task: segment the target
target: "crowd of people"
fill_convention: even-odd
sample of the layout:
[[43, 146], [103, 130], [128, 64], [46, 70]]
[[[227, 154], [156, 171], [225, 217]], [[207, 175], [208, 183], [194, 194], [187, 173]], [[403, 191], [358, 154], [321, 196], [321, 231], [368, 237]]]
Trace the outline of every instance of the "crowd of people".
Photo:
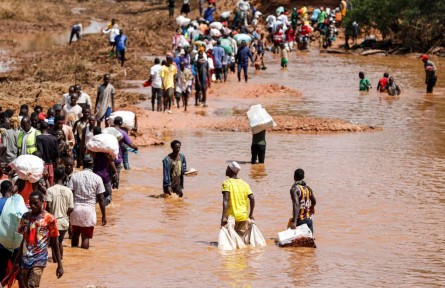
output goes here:
[[[14, 272], [20, 271], [18, 278], [23, 287], [39, 287], [40, 278], [48, 260], [48, 249], [51, 248], [53, 261], [58, 263], [57, 276], [63, 276], [63, 240], [68, 231], [72, 247], [89, 248], [89, 241], [92, 237], [96, 223], [96, 203], [99, 203], [102, 215], [101, 224], [106, 225], [106, 206], [112, 202], [112, 190], [119, 187], [119, 175], [122, 168], [129, 169], [128, 151], [137, 151], [138, 147], [130, 140], [128, 127], [124, 127], [122, 116], [110, 118], [111, 113], [115, 111], [114, 100], [115, 90], [110, 81], [110, 76], [106, 74], [98, 88], [94, 106], [90, 96], [84, 92], [79, 84], [71, 86], [58, 102], [45, 110], [38, 104], [30, 111], [28, 104], [21, 105], [18, 115], [11, 109], [0, 110], [0, 132], [1, 136], [0, 153], [0, 176], [2, 196], [0, 200], [0, 218], [2, 225], [0, 232], [0, 280], [4, 279], [7, 271], [15, 278]], [[25, 155], [32, 155], [45, 164], [42, 176], [38, 181], [32, 181], [15, 170], [15, 161]], [[114, 157], [104, 152], [94, 152], [88, 149], [87, 144], [94, 136], [102, 133], [115, 134], [119, 144], [119, 154]], [[12, 269], [7, 270], [8, 262], [13, 263]]]

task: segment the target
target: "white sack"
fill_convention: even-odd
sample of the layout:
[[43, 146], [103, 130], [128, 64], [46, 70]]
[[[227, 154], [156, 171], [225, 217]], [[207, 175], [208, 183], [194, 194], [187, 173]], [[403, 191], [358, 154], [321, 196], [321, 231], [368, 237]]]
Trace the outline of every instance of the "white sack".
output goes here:
[[219, 30], [212, 28], [210, 31], [210, 36], [213, 37], [221, 37], [221, 32]]
[[219, 234], [218, 241], [218, 249], [220, 250], [227, 251], [236, 249], [236, 245], [235, 241], [231, 238], [228, 231], [225, 227], [221, 227]]
[[238, 34], [234, 36], [234, 38], [238, 45], [240, 45], [242, 41], [246, 41], [247, 44], [251, 42], [252, 41], [252, 37], [250, 35], [246, 34]]
[[41, 179], [43, 175], [44, 167], [44, 161], [40, 158], [36, 156], [32, 155], [21, 155], [16, 158], [13, 162], [9, 164], [11, 168], [15, 170], [17, 174], [20, 179], [26, 180], [32, 183], [35, 183]]
[[[243, 240], [237, 233], [234, 228], [235, 224], [235, 220], [233, 216], [229, 216], [228, 221], [228, 222], [225, 227], [221, 227], [226, 229], [226, 231], [222, 230], [220, 230], [221, 248], [220, 247], [220, 242], [218, 242], [218, 248], [222, 250], [226, 250], [241, 249], [246, 247], [246, 246]], [[227, 235], [222, 235], [222, 231], [225, 234], [227, 230]]]
[[253, 247], [263, 247], [267, 246], [266, 242], [259, 229], [253, 220], [248, 220], [249, 222], [249, 228], [244, 239], [244, 242], [249, 244]]
[[263, 108], [262, 108], [261, 104], [257, 104], [250, 107], [247, 113], [247, 114], [249, 121], [250, 128], [252, 129], [252, 133], [255, 134], [259, 133], [269, 128], [277, 126], [276, 125], [272, 118], [267, 111]]
[[106, 153], [110, 155], [114, 158], [117, 158], [119, 153], [119, 146], [117, 138], [115, 136], [108, 134], [100, 134], [94, 136], [87, 142], [86, 146], [88, 150], [95, 152], [101, 152]]
[[223, 24], [219, 22], [212, 22], [209, 26], [209, 27], [214, 29], [221, 30], [223, 28]]
[[187, 19], [183, 16], [181, 15], [176, 18], [176, 22], [178, 26], [181, 26], [184, 20], [185, 19]]
[[122, 133], [115, 128], [113, 127], [102, 128], [102, 134], [108, 134], [112, 135], [116, 137], [119, 142], [123, 137]]
[[297, 226], [296, 229], [290, 229], [290, 228], [284, 231], [278, 233], [278, 241], [280, 245], [290, 244], [291, 243], [296, 239], [303, 237], [309, 238], [313, 238], [313, 236], [312, 232], [307, 225], [308, 224], [302, 224], [304, 225]]
[[119, 116], [122, 117], [123, 121], [123, 123], [122, 127], [132, 130], [133, 128], [137, 128], [135, 126], [135, 113], [134, 113], [130, 111], [116, 111], [112, 113], [111, 113], [109, 118], [112, 119], [113, 122], [115, 118]]
[[225, 11], [221, 13], [220, 16], [224, 19], [226, 19], [230, 17], [231, 11]]

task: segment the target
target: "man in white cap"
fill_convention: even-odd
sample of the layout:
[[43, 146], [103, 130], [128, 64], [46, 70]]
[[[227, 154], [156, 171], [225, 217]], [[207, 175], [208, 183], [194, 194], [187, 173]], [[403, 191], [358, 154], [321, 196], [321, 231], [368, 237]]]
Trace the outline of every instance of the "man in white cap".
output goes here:
[[[221, 226], [226, 226], [229, 215], [235, 217], [235, 230], [242, 238], [248, 229], [248, 224], [247, 220], [250, 219], [254, 220], [253, 213], [255, 205], [255, 199], [249, 185], [243, 180], [238, 178], [237, 175], [241, 169], [240, 165], [236, 162], [231, 162], [226, 169], [226, 174], [229, 178], [222, 183], [223, 205], [223, 209], [221, 222]], [[250, 214], [249, 211], [249, 205], [250, 207]]]

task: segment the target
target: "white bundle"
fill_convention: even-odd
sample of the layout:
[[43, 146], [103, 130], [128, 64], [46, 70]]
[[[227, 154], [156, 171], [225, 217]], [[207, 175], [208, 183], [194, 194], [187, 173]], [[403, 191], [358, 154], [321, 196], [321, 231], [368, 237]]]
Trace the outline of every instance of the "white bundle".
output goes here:
[[117, 138], [113, 135], [109, 134], [99, 134], [94, 136], [88, 141], [86, 145], [87, 149], [93, 152], [99, 152], [106, 153], [110, 155], [114, 158], [117, 158], [119, 153], [119, 146]]
[[184, 21], [185, 17], [181, 15], [176, 18], [176, 22], [178, 26], [181, 26], [183, 21]]
[[249, 124], [253, 134], [256, 134], [261, 132], [267, 129], [267, 128], [271, 128], [277, 126], [270, 115], [269, 114], [264, 108], [262, 108], [261, 104], [257, 104], [250, 107], [247, 113], [248, 118], [249, 120]]
[[135, 125], [135, 113], [130, 111], [116, 111], [112, 113], [111, 113], [109, 118], [110, 118], [113, 122], [115, 118], [119, 116], [122, 117], [123, 121], [123, 123], [122, 127], [126, 128], [130, 130], [136, 128]]
[[231, 11], [225, 11], [220, 14], [221, 18], [226, 19], [228, 19], [230, 17]]
[[40, 158], [36, 156], [32, 155], [21, 155], [16, 158], [13, 162], [8, 165], [16, 171], [19, 178], [30, 182], [35, 183], [41, 179], [43, 175], [44, 167], [44, 161]]
[[246, 43], [250, 43], [252, 41], [252, 37], [250, 35], [246, 34], [238, 34], [234, 36], [234, 38], [239, 46], [239, 43], [240, 45], [242, 41], [246, 41]]
[[221, 37], [221, 32], [219, 30], [212, 28], [210, 31], [210, 36], [213, 37]]
[[302, 237], [309, 238], [313, 238], [313, 236], [312, 232], [307, 225], [308, 224], [302, 224], [304, 225], [297, 226], [296, 229], [290, 229], [290, 228], [284, 231], [278, 233], [278, 241], [280, 245], [290, 244], [291, 243], [295, 240]]
[[225, 227], [221, 227], [219, 234], [218, 244], [218, 248], [221, 250], [226, 250], [224, 251], [230, 250], [245, 248], [246, 246], [241, 238], [237, 233], [234, 228], [235, 224], [235, 219], [231, 216], [229, 216], [228, 221], [228, 222]]
[[214, 29], [221, 30], [223, 28], [223, 24], [220, 22], [212, 22], [209, 26], [209, 27]]
[[184, 37], [182, 36], [179, 43], [178, 44], [179, 47], [188, 47], [190, 46], [190, 42]]
[[102, 134], [109, 134], [115, 136], [118, 141], [120, 141], [123, 137], [122, 133], [117, 130], [116, 128], [112, 127], [102, 128]]
[[181, 27], [182, 26], [187, 26], [191, 23], [191, 19], [187, 18], [185, 18], [185, 17], [181, 15], [176, 18], [176, 21], [177, 25]]

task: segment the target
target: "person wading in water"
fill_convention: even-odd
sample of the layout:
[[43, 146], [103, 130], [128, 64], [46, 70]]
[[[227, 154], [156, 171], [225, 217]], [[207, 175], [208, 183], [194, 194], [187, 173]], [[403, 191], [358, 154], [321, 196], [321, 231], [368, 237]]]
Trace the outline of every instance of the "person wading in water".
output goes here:
[[171, 142], [172, 153], [168, 154], [162, 161], [163, 165], [163, 188], [164, 194], [168, 195], [172, 195], [174, 193], [181, 197], [183, 196], [184, 180], [184, 174], [187, 170], [186, 157], [180, 152], [181, 148], [181, 143], [178, 139]]

